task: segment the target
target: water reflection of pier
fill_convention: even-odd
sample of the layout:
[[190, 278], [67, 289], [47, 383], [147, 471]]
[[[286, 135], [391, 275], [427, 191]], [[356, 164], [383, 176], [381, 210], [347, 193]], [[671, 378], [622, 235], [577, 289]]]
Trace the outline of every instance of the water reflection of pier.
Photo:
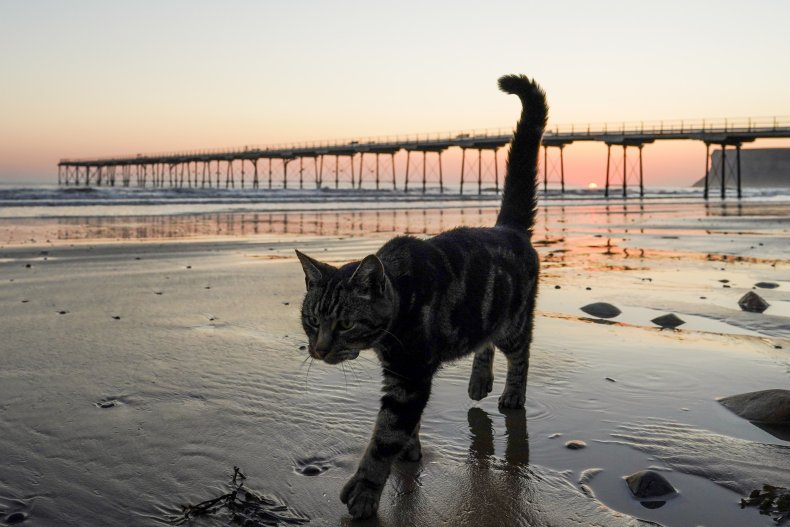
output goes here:
[[264, 235], [368, 236], [378, 234], [389, 234], [434, 235], [454, 227], [463, 226], [475, 227], [494, 225], [498, 211], [496, 207], [486, 208], [433, 209], [408, 209], [349, 211], [283, 212], [240, 213], [236, 212], [173, 216], [150, 216], [63, 218], [58, 220], [58, 239], [65, 240], [94, 239], [99, 240], [130, 240], [141, 241], [161, 239], [173, 239], [249, 237]]

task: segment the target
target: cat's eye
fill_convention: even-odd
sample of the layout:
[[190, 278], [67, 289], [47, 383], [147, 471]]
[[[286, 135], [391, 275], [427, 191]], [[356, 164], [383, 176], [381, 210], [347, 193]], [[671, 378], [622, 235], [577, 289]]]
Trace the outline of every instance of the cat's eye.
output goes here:
[[339, 321], [338, 322], [338, 326], [341, 331], [345, 331], [349, 330], [354, 327], [355, 323], [355, 322], [349, 320], [343, 319]]
[[306, 319], [307, 324], [312, 327], [318, 327], [319, 325], [319, 321], [317, 317], [313, 316], [308, 316]]

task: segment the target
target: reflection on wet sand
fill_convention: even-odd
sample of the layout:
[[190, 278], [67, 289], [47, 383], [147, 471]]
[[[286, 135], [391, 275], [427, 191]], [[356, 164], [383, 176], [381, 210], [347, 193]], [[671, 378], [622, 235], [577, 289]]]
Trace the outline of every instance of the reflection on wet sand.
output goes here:
[[459, 209], [407, 209], [351, 211], [257, 213], [218, 213], [176, 216], [58, 218], [57, 240], [142, 240], [175, 239], [203, 237], [244, 237], [276, 234], [295, 235], [343, 236], [368, 235], [382, 233], [400, 233], [416, 235], [433, 235], [451, 228], [461, 226], [473, 227], [494, 224], [498, 208], [463, 208]]
[[[529, 462], [529, 448], [526, 413], [524, 409], [508, 411], [504, 414], [507, 441], [503, 458], [496, 456], [494, 423], [489, 415], [480, 407], [471, 407], [467, 413], [470, 441], [467, 459], [463, 469], [449, 479], [444, 490], [449, 499], [441, 505], [441, 510], [436, 509], [437, 503], [427, 503], [419, 489], [420, 483], [419, 465], [407, 463], [399, 466], [393, 474], [393, 486], [398, 490], [392, 502], [392, 518], [411, 518], [417, 524], [438, 514], [447, 525], [459, 526], [518, 525], [533, 525], [529, 518], [536, 512], [523, 504], [533, 501], [531, 497], [534, 493], [532, 475], [528, 468]], [[372, 521], [371, 525], [390, 525], [386, 518]], [[432, 486], [438, 483], [429, 478]]]

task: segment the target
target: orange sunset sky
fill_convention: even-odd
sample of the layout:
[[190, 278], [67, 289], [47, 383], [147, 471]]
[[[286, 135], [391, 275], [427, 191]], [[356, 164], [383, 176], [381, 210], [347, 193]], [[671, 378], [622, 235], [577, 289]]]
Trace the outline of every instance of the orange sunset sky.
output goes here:
[[[550, 125], [690, 119], [790, 116], [789, 2], [671, 1], [447, 2], [277, 1], [137, 1], [133, 2], [8, 0], [0, 4], [0, 183], [55, 182], [59, 157], [85, 157], [400, 134], [512, 127], [519, 110], [518, 99], [498, 93], [495, 80], [503, 73], [517, 72], [536, 77], [547, 91], [551, 108]], [[646, 181], [654, 185], [689, 185], [704, 174], [704, 146], [698, 142], [665, 142], [644, 147]], [[564, 151], [569, 184], [603, 183], [606, 147], [598, 144], [573, 144]], [[447, 179], [457, 178], [458, 152], [448, 152]], [[790, 146], [790, 142], [764, 140], [745, 147]]]

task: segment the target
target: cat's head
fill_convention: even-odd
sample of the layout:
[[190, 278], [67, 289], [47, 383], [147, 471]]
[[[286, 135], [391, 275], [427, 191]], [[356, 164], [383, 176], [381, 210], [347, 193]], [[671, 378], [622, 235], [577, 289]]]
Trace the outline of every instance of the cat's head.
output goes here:
[[307, 291], [302, 307], [302, 324], [309, 341], [308, 351], [312, 357], [333, 364], [356, 358], [361, 350], [370, 348], [386, 333], [395, 309], [395, 294], [382, 263], [375, 255], [368, 256], [361, 261], [347, 264], [338, 268], [314, 259], [296, 250], [304, 271]]

